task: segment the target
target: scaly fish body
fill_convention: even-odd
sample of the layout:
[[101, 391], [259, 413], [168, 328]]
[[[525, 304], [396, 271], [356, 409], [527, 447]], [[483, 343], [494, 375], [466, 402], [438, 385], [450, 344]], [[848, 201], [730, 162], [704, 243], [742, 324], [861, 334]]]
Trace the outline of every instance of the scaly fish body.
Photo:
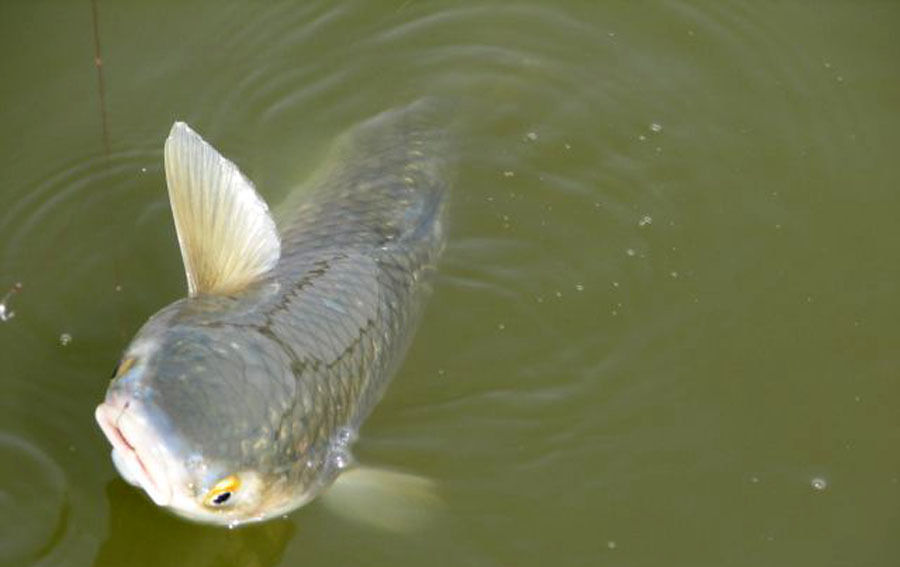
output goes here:
[[[240, 276], [209, 284], [234, 261], [216, 259], [217, 252], [189, 242], [188, 229], [178, 225], [179, 213], [191, 207], [213, 206], [219, 197], [203, 195], [186, 206], [172, 202], [193, 295], [165, 307], [145, 324], [128, 348], [96, 417], [113, 445], [113, 459], [123, 476], [144, 488], [156, 503], [195, 520], [233, 525], [286, 513], [317, 496], [349, 462], [349, 445], [399, 365], [412, 336], [443, 242], [442, 217], [446, 182], [440, 136], [423, 121], [416, 107], [382, 115], [354, 129], [340, 144], [332, 166], [320, 174], [302, 203], [282, 217], [277, 260], [244, 283]], [[210, 232], [229, 229], [230, 217], [209, 220]], [[189, 160], [205, 160], [192, 150], [182, 153]], [[204, 273], [207, 260], [219, 266]], [[170, 192], [178, 173], [170, 173]], [[231, 174], [213, 175], [213, 183]]]

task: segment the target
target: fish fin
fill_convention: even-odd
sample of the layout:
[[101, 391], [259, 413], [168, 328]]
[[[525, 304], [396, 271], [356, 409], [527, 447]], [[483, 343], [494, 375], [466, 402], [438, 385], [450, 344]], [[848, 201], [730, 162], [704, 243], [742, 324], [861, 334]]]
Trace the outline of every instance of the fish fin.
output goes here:
[[274, 267], [280, 256], [280, 241], [276, 227], [265, 202], [257, 193], [253, 185], [240, 171], [236, 165], [224, 157], [183, 122], [175, 122], [165, 143], [164, 156], [169, 197], [187, 278], [189, 295], [210, 294], [226, 294], [238, 291]]
[[426, 478], [406, 473], [370, 467], [354, 467], [341, 474], [321, 498], [324, 505], [338, 515], [379, 529], [397, 533], [409, 533], [421, 528], [433, 518], [435, 512], [442, 504], [434, 482]]

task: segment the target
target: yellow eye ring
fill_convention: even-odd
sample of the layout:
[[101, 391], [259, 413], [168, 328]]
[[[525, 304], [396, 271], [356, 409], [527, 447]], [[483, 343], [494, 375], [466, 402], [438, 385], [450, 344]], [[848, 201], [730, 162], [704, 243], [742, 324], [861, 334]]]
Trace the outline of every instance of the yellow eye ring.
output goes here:
[[231, 498], [241, 485], [240, 479], [235, 475], [229, 475], [216, 483], [207, 493], [204, 499], [204, 505], [211, 507], [219, 507], [225, 505]]

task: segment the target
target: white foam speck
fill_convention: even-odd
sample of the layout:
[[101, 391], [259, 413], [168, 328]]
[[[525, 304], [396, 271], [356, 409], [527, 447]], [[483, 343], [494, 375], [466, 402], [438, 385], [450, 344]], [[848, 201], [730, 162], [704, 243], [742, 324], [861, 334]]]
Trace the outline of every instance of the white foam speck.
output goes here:
[[661, 124], [654, 122], [649, 125], [650, 130], [655, 133], [660, 133], [663, 129]]
[[59, 344], [62, 346], [66, 346], [70, 344], [72, 340], [72, 338], [71, 334], [67, 333], [62, 333], [59, 338]]
[[826, 489], [828, 485], [826, 479], [820, 477], [816, 477], [811, 480], [810, 484], [811, 484], [812, 488], [818, 491], [822, 491]]
[[22, 289], [22, 284], [17, 281], [0, 300], [0, 322], [5, 322], [10, 320], [15, 316], [15, 312], [10, 309], [7, 304], [11, 297], [17, 293]]

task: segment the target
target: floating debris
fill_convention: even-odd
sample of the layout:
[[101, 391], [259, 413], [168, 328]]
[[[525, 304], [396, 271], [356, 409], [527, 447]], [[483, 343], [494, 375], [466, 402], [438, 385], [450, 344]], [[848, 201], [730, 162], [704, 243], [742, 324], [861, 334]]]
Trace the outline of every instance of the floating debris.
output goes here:
[[532, 131], [527, 133], [525, 137], [529, 141], [535, 141], [538, 139], [538, 135], [536, 132]]
[[638, 227], [643, 227], [652, 224], [653, 220], [651, 216], [647, 215], [644, 215], [638, 222]]
[[10, 320], [15, 316], [15, 312], [9, 308], [8, 303], [12, 296], [18, 293], [22, 288], [22, 284], [18, 281], [10, 288], [0, 301], [0, 322], [6, 322]]
[[576, 291], [580, 292], [584, 291], [584, 285], [580, 283], [577, 283], [575, 286]]
[[827, 483], [826, 479], [820, 477], [816, 477], [811, 480], [811, 484], [812, 488], [818, 491], [824, 491], [827, 487]]
[[62, 333], [59, 338], [59, 344], [64, 347], [70, 344], [72, 340], [72, 338], [71, 334], [67, 333]]
[[649, 125], [650, 130], [655, 133], [660, 133], [663, 129], [661, 124], [654, 122]]
[[510, 177], [514, 177], [515, 173], [514, 171], [508, 170], [503, 172], [503, 176], [508, 178]]
[[626, 250], [626, 254], [631, 257], [633, 257], [636, 255], [636, 251], [634, 249], [630, 248]]

